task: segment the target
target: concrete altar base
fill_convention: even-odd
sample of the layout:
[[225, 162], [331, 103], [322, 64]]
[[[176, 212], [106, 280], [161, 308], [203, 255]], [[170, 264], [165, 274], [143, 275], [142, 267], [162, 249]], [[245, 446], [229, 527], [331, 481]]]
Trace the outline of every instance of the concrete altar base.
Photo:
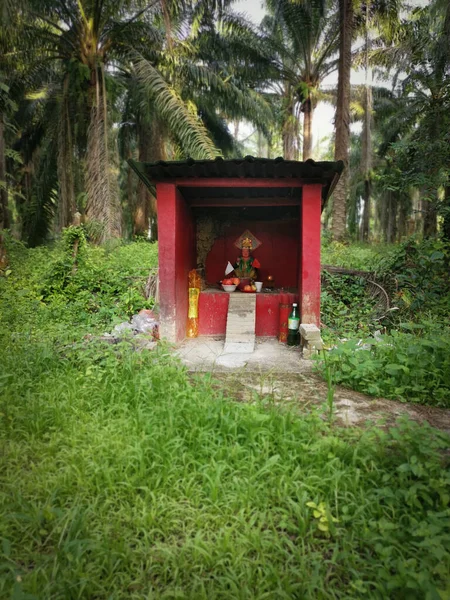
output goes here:
[[271, 372], [286, 373], [309, 373], [312, 369], [312, 361], [302, 359], [300, 347], [290, 347], [279, 343], [275, 338], [256, 338], [254, 352], [244, 353], [226, 352], [223, 338], [199, 337], [195, 339], [186, 340], [179, 345], [176, 352], [189, 371], [216, 372], [243, 369], [247, 372], [267, 374]]

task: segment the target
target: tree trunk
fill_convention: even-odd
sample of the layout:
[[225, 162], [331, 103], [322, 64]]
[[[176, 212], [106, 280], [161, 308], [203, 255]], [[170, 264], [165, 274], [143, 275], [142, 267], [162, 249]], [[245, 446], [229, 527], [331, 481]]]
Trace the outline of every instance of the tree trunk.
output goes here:
[[283, 155], [284, 159], [289, 160], [296, 160], [296, 146], [297, 138], [296, 140], [297, 129], [295, 115], [295, 103], [292, 97], [290, 84], [287, 84], [285, 94], [285, 100], [287, 104], [284, 115], [283, 130], [282, 129]]
[[387, 243], [394, 243], [396, 238], [397, 232], [397, 212], [398, 200], [397, 196], [392, 193], [393, 192], [389, 190], [387, 198], [388, 198], [386, 220], [387, 224], [386, 235], [386, 239]]
[[[127, 238], [131, 231], [133, 226], [134, 208], [137, 202], [137, 196], [136, 179], [132, 170], [128, 165], [127, 173], [126, 186], [126, 202], [129, 212], [129, 222], [127, 222]], [[134, 158], [130, 148], [129, 144], [127, 139], [126, 144], [126, 151], [125, 156], [129, 159]]]
[[437, 233], [437, 212], [435, 204], [432, 201], [422, 198], [423, 229], [423, 237], [426, 238], [432, 237], [436, 237]]
[[313, 111], [313, 107], [311, 98], [308, 98], [305, 102], [303, 106], [304, 117], [303, 124], [303, 161], [312, 158], [312, 129]]
[[421, 190], [417, 188], [412, 188], [410, 192], [411, 202], [412, 205], [411, 216], [408, 228], [408, 235], [418, 234], [422, 232], [422, 228], [423, 220], [421, 210]]
[[342, 160], [344, 164], [344, 170], [333, 194], [332, 233], [334, 239], [341, 240], [345, 237], [346, 223], [346, 205], [349, 177], [348, 171], [349, 159], [350, 127], [350, 86], [351, 64], [351, 51], [353, 31], [353, 5], [352, 0], [339, 0], [340, 30], [340, 41], [337, 101], [335, 123], [335, 160]]
[[371, 182], [368, 177], [364, 182], [364, 205], [362, 218], [361, 229], [361, 241], [367, 242], [369, 238], [370, 222], [371, 200]]
[[383, 239], [384, 242], [387, 242], [388, 233], [388, 227], [389, 205], [390, 207], [389, 198], [390, 192], [385, 191], [377, 204], [378, 204], [378, 211], [380, 234], [380, 239]]
[[4, 115], [0, 112], [0, 229], [6, 229], [10, 227], [10, 222], [8, 204], [8, 196], [6, 184], [6, 158], [5, 139], [4, 135], [5, 131], [4, 119]]
[[86, 215], [87, 222], [92, 224], [90, 235], [93, 241], [100, 242], [112, 237], [119, 237], [121, 233], [121, 216], [117, 177], [112, 173], [109, 149], [106, 91], [104, 81], [104, 72], [97, 70], [92, 75], [94, 82], [93, 87], [90, 91], [90, 122], [88, 130], [86, 161], [86, 190], [87, 194]]
[[358, 228], [360, 224], [359, 218], [360, 208], [360, 200], [359, 196], [356, 192], [349, 194], [347, 205], [347, 230], [348, 234], [352, 237], [356, 236], [358, 232]]
[[398, 240], [401, 241], [408, 235], [408, 230], [409, 220], [411, 209], [408, 196], [404, 194], [400, 198], [399, 214], [398, 221]]
[[[137, 200], [134, 211], [133, 222], [133, 234], [136, 235], [148, 236], [149, 232], [151, 240], [157, 240], [157, 225], [156, 200], [145, 185], [139, 179], [137, 195]], [[152, 162], [166, 159], [163, 133], [158, 122], [154, 119], [153, 123], [149, 126], [144, 123], [140, 122], [138, 126], [138, 138], [139, 162]]]
[[264, 154], [263, 141], [263, 136], [260, 130], [258, 130], [257, 133], [257, 156], [261, 158]]
[[293, 117], [291, 113], [285, 121], [283, 128], [282, 136], [283, 140], [283, 156], [285, 160], [295, 160], [295, 131], [293, 121]]
[[368, 61], [369, 39], [368, 10], [366, 10], [366, 33], [365, 56], [365, 87], [364, 110], [364, 115], [362, 135], [362, 168], [364, 179], [364, 206], [361, 231], [361, 240], [367, 242], [369, 238], [370, 220], [371, 182], [372, 156], [372, 118], [373, 102], [372, 89], [369, 83], [369, 65]]
[[[443, 227], [442, 231], [444, 240], [450, 243], [450, 185], [447, 185], [444, 189], [444, 207], [445, 213], [444, 211]], [[450, 15], [450, 10], [449, 13]]]
[[73, 149], [68, 96], [68, 89], [69, 81], [67, 76], [64, 82], [58, 137], [58, 152], [57, 163], [59, 187], [59, 204], [58, 208], [59, 226], [59, 230], [70, 225], [76, 210], [74, 191], [73, 160]]
[[236, 119], [234, 123], [234, 138], [236, 142], [237, 143], [238, 143], [239, 131], [239, 127], [240, 123], [238, 119]]

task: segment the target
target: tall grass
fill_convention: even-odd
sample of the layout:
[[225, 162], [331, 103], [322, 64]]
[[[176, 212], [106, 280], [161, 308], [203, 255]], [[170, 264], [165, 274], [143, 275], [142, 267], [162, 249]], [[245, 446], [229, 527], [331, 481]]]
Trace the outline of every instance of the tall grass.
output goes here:
[[435, 599], [447, 597], [450, 565], [450, 474], [442, 452], [449, 442], [438, 432], [406, 422], [391, 431], [334, 428], [332, 421], [332, 395], [329, 399], [329, 420], [323, 421], [316, 413], [301, 418], [274, 403], [234, 403], [210, 377], [201, 376], [193, 384], [163, 346], [153, 353], [133, 353], [129, 345], [103, 346], [84, 338], [87, 331], [100, 331], [141, 306], [142, 275], [156, 262], [156, 247], [145, 243], [111, 248], [90, 248], [75, 274], [61, 247], [30, 250], [20, 246], [10, 248], [11, 272], [0, 280], [0, 598], [38, 600], [175, 598], [200, 599], [320, 599], [349, 598]]
[[[83, 344], [55, 344], [17, 339], [11, 352], [1, 351], [1, 442], [0, 531], [2, 538], [0, 597], [52, 599], [187, 598], [261, 599], [266, 598], [439, 598], [448, 583], [450, 563], [449, 477], [439, 451], [448, 442], [434, 430], [404, 422], [395, 431], [336, 429], [314, 414], [304, 419], [274, 407], [233, 403], [206, 377], [190, 383], [184, 371], [161, 347], [156, 354], [132, 354], [125, 346], [115, 348]], [[321, 515], [307, 504], [321, 505]], [[326, 531], [318, 527], [326, 519]]]

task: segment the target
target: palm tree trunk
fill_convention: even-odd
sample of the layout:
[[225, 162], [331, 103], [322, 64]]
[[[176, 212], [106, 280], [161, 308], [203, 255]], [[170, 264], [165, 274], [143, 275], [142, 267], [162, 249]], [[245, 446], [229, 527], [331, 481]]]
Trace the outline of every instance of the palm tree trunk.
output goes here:
[[398, 221], [398, 237], [399, 241], [405, 238], [408, 234], [409, 217], [410, 217], [411, 208], [408, 195], [402, 194], [400, 197], [400, 201]]
[[238, 119], [237, 118], [234, 122], [234, 138], [236, 142], [238, 142], [239, 132], [239, 127], [240, 123]]
[[[147, 236], [149, 231], [149, 211], [151, 194], [146, 186], [139, 179], [135, 205], [133, 211], [133, 235], [143, 236]], [[151, 130], [149, 126], [138, 120], [138, 160], [141, 162], [149, 162], [151, 153], [150, 149], [151, 143]]]
[[313, 108], [312, 101], [309, 97], [305, 102], [303, 106], [304, 117], [303, 126], [303, 162], [310, 158], [312, 158], [312, 134]]
[[262, 134], [260, 130], [258, 130], [257, 133], [257, 156], [259, 157], [263, 157], [264, 152], [263, 145], [263, 138]]
[[352, 237], [357, 237], [358, 228], [360, 224], [359, 220], [360, 204], [360, 199], [356, 189], [354, 192], [349, 194], [349, 197], [347, 203], [347, 228], [348, 234]]
[[75, 212], [74, 182], [73, 171], [73, 152], [72, 137], [69, 107], [68, 91], [69, 81], [67, 76], [63, 88], [63, 94], [58, 136], [58, 154], [57, 161], [59, 188], [59, 230], [67, 226], [72, 222]]
[[337, 98], [336, 115], [335, 150], [335, 160], [343, 160], [345, 168], [333, 194], [333, 207], [332, 234], [334, 239], [340, 240], [344, 238], [346, 227], [346, 205], [349, 177], [348, 171], [349, 159], [350, 127], [350, 86], [351, 64], [351, 50], [353, 31], [353, 5], [352, 0], [339, 0], [340, 26], [340, 43]]
[[[140, 180], [138, 184], [137, 200], [134, 211], [133, 222], [133, 234], [147, 236], [150, 229], [150, 236], [152, 240], [157, 240], [157, 224], [156, 203], [155, 199], [146, 186]], [[140, 122], [138, 126], [138, 138], [139, 162], [148, 162], [166, 159], [163, 134], [161, 128], [155, 118], [150, 126]]]
[[426, 238], [432, 237], [436, 237], [437, 233], [437, 213], [435, 205], [432, 201], [426, 199], [422, 199], [423, 228], [423, 237]]
[[[450, 185], [446, 185], [444, 189], [444, 204], [445, 212], [443, 222], [443, 227], [442, 231], [444, 240], [450, 243]], [[450, 17], [450, 9], [449, 11], [449, 19]]]
[[285, 92], [285, 96], [287, 105], [284, 114], [282, 135], [283, 147], [283, 157], [287, 160], [295, 160], [296, 148], [296, 142], [295, 135], [296, 131], [295, 120], [295, 103], [292, 97], [290, 84], [288, 82]]
[[365, 112], [363, 125], [362, 138], [362, 151], [364, 182], [364, 205], [361, 232], [361, 241], [368, 241], [370, 225], [370, 211], [372, 182], [371, 181], [372, 151], [371, 121], [372, 105], [372, 89], [367, 84], [366, 89], [366, 95], [364, 107]]
[[372, 152], [372, 129], [371, 127], [373, 103], [372, 89], [369, 83], [369, 10], [366, 2], [365, 44], [365, 88], [364, 111], [364, 116], [362, 136], [362, 167], [364, 178], [364, 206], [361, 231], [361, 240], [367, 242], [369, 238], [370, 218], [371, 184]]
[[283, 155], [286, 160], [295, 160], [295, 147], [293, 126], [292, 119], [293, 121], [292, 115], [289, 115], [284, 124], [282, 136], [283, 140]]
[[4, 115], [0, 112], [0, 185], [0, 229], [6, 229], [10, 227], [10, 222], [8, 206], [8, 195], [6, 185], [6, 163], [5, 140], [4, 134], [5, 130], [4, 119]]
[[384, 192], [378, 203], [378, 211], [377, 209], [379, 223], [380, 235], [380, 239], [387, 243], [388, 220], [389, 210], [389, 191], [384, 191]]
[[111, 164], [109, 152], [106, 91], [104, 81], [104, 73], [96, 69], [92, 76], [94, 84], [90, 94], [90, 102], [91, 114], [88, 135], [86, 162], [86, 188], [87, 194], [86, 215], [87, 221], [94, 224], [92, 239], [98, 243], [108, 238], [121, 236], [121, 222], [120, 205], [117, 186], [117, 179], [111, 171]]
[[396, 239], [397, 233], [397, 212], [398, 200], [397, 195], [393, 194], [393, 192], [389, 190], [388, 194], [387, 213], [386, 217], [387, 217], [386, 239], [387, 243], [394, 243]]
[[370, 222], [371, 202], [371, 181], [367, 178], [364, 182], [364, 205], [362, 218], [361, 229], [361, 241], [367, 242], [369, 238]]

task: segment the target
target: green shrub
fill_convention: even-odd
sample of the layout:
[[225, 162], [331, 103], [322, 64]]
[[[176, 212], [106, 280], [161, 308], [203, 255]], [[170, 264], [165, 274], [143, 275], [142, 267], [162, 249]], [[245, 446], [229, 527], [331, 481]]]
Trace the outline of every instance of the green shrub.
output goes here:
[[[385, 249], [372, 264], [374, 279], [382, 283], [388, 292], [395, 309], [380, 318], [373, 303], [367, 295], [365, 281], [357, 277], [323, 274], [325, 282], [322, 294], [322, 320], [325, 326], [323, 333], [325, 341], [338, 346], [329, 354], [337, 382], [368, 394], [438, 406], [450, 406], [450, 345], [448, 324], [450, 317], [450, 246], [439, 240], [418, 240], [411, 238], [401, 244]], [[334, 248], [336, 263], [346, 251], [350, 255], [356, 248], [329, 244], [330, 251]], [[379, 342], [369, 338], [377, 329], [387, 333]], [[402, 325], [402, 321], [412, 321], [409, 325]], [[361, 349], [361, 345], [369, 345], [369, 349]], [[337, 340], [348, 338], [343, 344]], [[356, 266], [354, 262], [343, 266]]]
[[367, 335], [375, 329], [379, 328], [377, 300], [372, 298], [368, 292], [367, 281], [361, 277], [346, 275], [336, 275], [323, 271], [322, 276], [321, 313], [321, 320], [324, 327], [322, 331], [325, 341], [335, 339], [339, 337], [349, 337]]
[[367, 271], [372, 271], [376, 269], [382, 257], [389, 252], [391, 246], [383, 245], [365, 244], [361, 243], [345, 244], [341, 242], [333, 241], [325, 241], [322, 245], [321, 260], [322, 264], [324, 264], [351, 269]]
[[393, 330], [387, 335], [381, 335], [378, 339], [370, 338], [359, 340], [351, 340], [340, 343], [328, 353], [327, 361], [332, 370], [335, 382], [365, 393], [371, 395], [412, 402], [450, 408], [450, 328], [445, 326], [437, 327], [435, 323], [420, 325], [412, 324], [400, 324], [400, 330]]
[[[5, 327], [22, 331], [33, 329], [47, 332], [67, 326], [85, 328], [101, 328], [115, 320], [126, 319], [143, 308], [151, 308], [155, 299], [146, 300], [143, 292], [150, 269], [157, 267], [157, 246], [148, 242], [108, 245], [102, 247], [86, 245], [83, 237], [79, 238], [81, 228], [68, 228], [64, 233], [61, 242], [52, 247], [41, 247], [28, 249], [21, 244], [10, 240], [8, 250], [11, 272], [9, 276], [0, 278], [0, 323]], [[73, 244], [75, 239], [81, 239], [77, 256], [77, 268], [74, 270]]]
[[401, 318], [410, 317], [417, 317], [418, 312], [431, 311], [438, 316], [450, 315], [450, 245], [441, 240], [429, 239], [418, 241], [413, 237], [394, 247], [380, 261], [377, 267], [377, 276], [385, 280], [387, 285], [390, 286], [394, 302], [400, 309]]

